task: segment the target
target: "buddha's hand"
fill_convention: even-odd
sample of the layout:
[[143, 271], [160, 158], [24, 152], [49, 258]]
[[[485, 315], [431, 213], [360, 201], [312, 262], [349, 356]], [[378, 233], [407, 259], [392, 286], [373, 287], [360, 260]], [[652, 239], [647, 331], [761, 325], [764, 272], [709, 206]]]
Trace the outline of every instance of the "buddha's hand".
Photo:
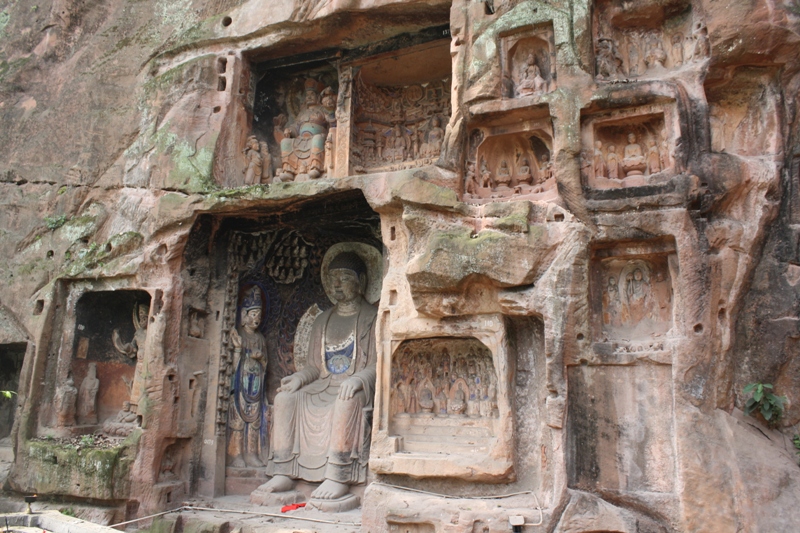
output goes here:
[[342, 383], [340, 387], [339, 392], [338, 398], [344, 400], [348, 400], [352, 398], [357, 392], [363, 389], [363, 384], [361, 380], [355, 377], [351, 377]]
[[285, 377], [281, 379], [281, 385], [277, 392], [283, 392], [292, 393], [298, 391], [302, 386], [302, 381], [297, 374], [293, 374]]
[[242, 341], [241, 337], [238, 332], [235, 328], [232, 328], [230, 334], [230, 338], [234, 348], [238, 350], [241, 349], [242, 345]]

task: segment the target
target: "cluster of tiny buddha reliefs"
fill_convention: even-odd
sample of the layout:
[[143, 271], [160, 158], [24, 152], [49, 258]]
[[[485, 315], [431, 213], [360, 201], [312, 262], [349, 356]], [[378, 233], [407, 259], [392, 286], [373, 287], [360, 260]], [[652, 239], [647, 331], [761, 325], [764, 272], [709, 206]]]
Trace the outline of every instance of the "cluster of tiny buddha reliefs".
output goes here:
[[351, 153], [354, 172], [359, 173], [398, 170], [432, 164], [437, 160], [441, 152], [445, 131], [443, 126], [449, 121], [450, 109], [450, 79], [399, 87], [376, 86], [366, 83], [361, 75], [356, 75], [355, 82], [354, 116], [351, 134], [353, 141]]
[[689, 64], [705, 60], [710, 54], [710, 46], [706, 27], [701, 23], [697, 23], [689, 36], [677, 31], [669, 36], [661, 30], [648, 32], [636, 31], [621, 32], [624, 46], [616, 39], [608, 37], [599, 37], [596, 42], [596, 75], [599, 80], [616, 80], [646, 76], [655, 76], [672, 69], [676, 69]]
[[446, 346], [438, 347], [414, 345], [415, 350], [408, 346], [399, 353], [392, 369], [391, 412], [393, 417], [471, 417], [498, 417], [497, 398], [497, 381], [490, 351], [482, 347], [472, 347], [470, 352], [451, 353]]

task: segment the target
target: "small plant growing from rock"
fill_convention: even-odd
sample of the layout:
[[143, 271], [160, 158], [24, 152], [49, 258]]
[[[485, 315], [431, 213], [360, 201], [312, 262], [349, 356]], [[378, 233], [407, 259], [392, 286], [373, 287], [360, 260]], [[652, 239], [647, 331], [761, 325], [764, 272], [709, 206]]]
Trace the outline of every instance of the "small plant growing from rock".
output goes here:
[[80, 439], [79, 443], [81, 447], [85, 448], [88, 447], [93, 447], [95, 443], [95, 440], [94, 435], [88, 434], [87, 435], [83, 435]]
[[64, 225], [67, 221], [67, 217], [65, 215], [61, 215], [56, 217], [45, 217], [44, 221], [48, 229], [53, 230], [57, 229]]
[[783, 405], [788, 399], [783, 396], [778, 396], [773, 393], [773, 385], [764, 383], [753, 382], [747, 385], [743, 390], [744, 394], [752, 393], [752, 397], [746, 402], [745, 409], [746, 414], [751, 415], [755, 411], [759, 412], [770, 427], [775, 427], [783, 414]]

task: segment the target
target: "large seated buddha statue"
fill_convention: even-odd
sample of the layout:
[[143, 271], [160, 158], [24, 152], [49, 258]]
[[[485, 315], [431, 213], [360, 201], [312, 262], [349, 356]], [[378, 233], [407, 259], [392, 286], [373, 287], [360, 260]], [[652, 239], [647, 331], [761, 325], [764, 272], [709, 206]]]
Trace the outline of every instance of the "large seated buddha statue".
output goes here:
[[309, 506], [328, 511], [344, 510], [358, 506], [358, 498], [350, 493], [350, 486], [365, 482], [370, 436], [370, 413], [374, 397], [376, 374], [375, 322], [378, 309], [364, 298], [368, 282], [368, 266], [376, 263], [374, 255], [381, 256], [374, 248], [359, 243], [341, 243], [350, 245], [350, 249], [331, 247], [323, 261], [323, 283], [335, 306], [317, 316], [309, 333], [307, 363], [303, 369], [282, 379], [273, 407], [273, 425], [270, 432], [270, 453], [267, 472], [273, 477], [253, 493], [251, 500], [261, 504], [292, 503], [303, 499], [294, 489], [297, 480], [321, 484], [311, 495]]

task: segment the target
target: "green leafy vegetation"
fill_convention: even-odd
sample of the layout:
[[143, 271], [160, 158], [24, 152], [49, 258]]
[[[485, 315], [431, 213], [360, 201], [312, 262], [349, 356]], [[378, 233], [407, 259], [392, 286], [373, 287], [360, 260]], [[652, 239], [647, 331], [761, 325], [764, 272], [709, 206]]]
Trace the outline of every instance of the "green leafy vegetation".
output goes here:
[[65, 215], [61, 215], [56, 217], [45, 217], [44, 221], [48, 229], [55, 230], [59, 228], [64, 225], [67, 221], [67, 217]]
[[743, 390], [744, 395], [752, 393], [752, 397], [746, 402], [745, 409], [746, 414], [751, 415], [755, 411], [761, 414], [770, 427], [775, 427], [782, 416], [783, 412], [783, 406], [787, 399], [785, 396], [778, 396], [773, 393], [773, 385], [764, 383], [753, 382], [747, 385]]

